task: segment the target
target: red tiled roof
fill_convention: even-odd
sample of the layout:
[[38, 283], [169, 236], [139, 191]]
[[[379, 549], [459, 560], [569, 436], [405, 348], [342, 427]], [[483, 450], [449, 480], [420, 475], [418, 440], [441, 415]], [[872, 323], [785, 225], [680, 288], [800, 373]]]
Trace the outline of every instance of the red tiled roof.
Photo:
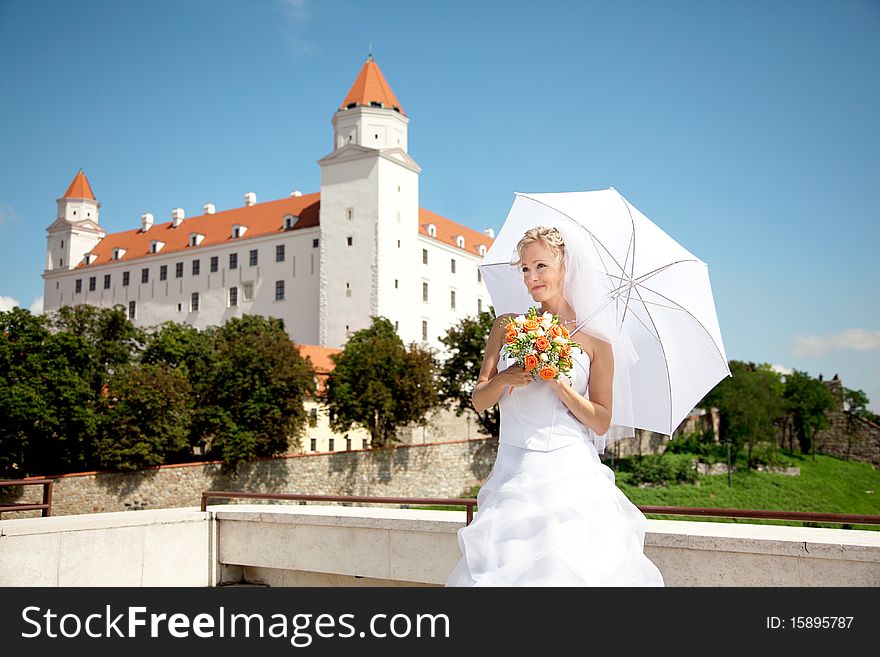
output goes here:
[[[122, 247], [126, 251], [120, 260], [131, 260], [151, 256], [150, 245], [153, 240], [164, 242], [161, 254], [242, 240], [258, 236], [284, 232], [284, 216], [291, 215], [299, 218], [294, 225], [294, 230], [319, 225], [320, 193], [314, 193], [291, 197], [184, 219], [178, 227], [174, 228], [171, 221], [155, 224], [146, 233], [140, 228], [106, 235], [90, 252], [98, 256], [90, 266], [111, 263], [114, 249]], [[232, 227], [235, 223], [247, 226], [246, 234], [237, 240], [232, 237]], [[189, 236], [192, 232], [206, 235], [198, 247], [189, 247]], [[83, 261], [78, 267], [87, 267]]]
[[97, 200], [82, 169], [80, 169], [62, 198], [71, 198]]
[[[98, 256], [91, 264], [79, 263], [78, 269], [117, 261], [112, 260], [114, 249], [121, 248], [126, 251], [118, 261], [135, 260], [152, 256], [150, 245], [154, 239], [165, 243], [160, 254], [197, 249], [202, 247], [284, 232], [284, 216], [291, 215], [298, 218], [294, 225], [294, 230], [318, 226], [320, 213], [320, 192], [296, 196], [187, 218], [175, 229], [171, 221], [155, 224], [145, 233], [139, 228], [106, 235], [90, 252]], [[491, 246], [493, 239], [482, 233], [420, 207], [419, 212], [419, 234], [429, 237], [428, 224], [436, 225], [436, 240], [450, 246], [458, 248], [455, 238], [459, 235], [464, 237], [464, 250], [479, 256], [479, 245]], [[236, 224], [247, 226], [247, 231], [242, 238], [232, 239], [232, 227]], [[192, 232], [206, 236], [198, 246], [189, 247], [189, 236]]]
[[420, 207], [419, 212], [419, 233], [429, 237], [428, 224], [434, 224], [436, 228], [436, 235], [434, 239], [457, 248], [456, 236], [464, 236], [464, 250], [479, 255], [479, 246], [484, 245], [488, 249], [494, 241], [489, 236]]
[[329, 356], [334, 354], [341, 353], [341, 349], [335, 348], [323, 347], [316, 345], [298, 344], [297, 346], [302, 357], [308, 357], [311, 361], [315, 372], [319, 374], [327, 374], [333, 370], [335, 365]]
[[380, 103], [383, 108], [397, 108], [402, 115], [404, 111], [375, 61], [370, 57], [364, 64], [358, 76], [340, 107], [342, 111], [352, 105], [359, 106], [369, 106], [373, 103]]

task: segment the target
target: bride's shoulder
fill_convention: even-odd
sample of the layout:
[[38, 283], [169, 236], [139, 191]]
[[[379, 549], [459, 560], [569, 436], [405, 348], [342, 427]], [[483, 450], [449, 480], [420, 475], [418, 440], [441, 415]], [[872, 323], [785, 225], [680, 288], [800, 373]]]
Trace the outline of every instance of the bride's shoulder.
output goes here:
[[592, 363], [604, 358], [612, 356], [612, 349], [611, 344], [591, 334], [579, 330], [576, 334], [571, 335], [571, 339], [581, 345]]

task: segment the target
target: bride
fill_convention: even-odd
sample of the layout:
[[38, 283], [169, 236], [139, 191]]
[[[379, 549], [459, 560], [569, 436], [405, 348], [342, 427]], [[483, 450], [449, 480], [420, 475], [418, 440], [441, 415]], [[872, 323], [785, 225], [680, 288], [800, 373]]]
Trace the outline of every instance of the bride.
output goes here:
[[517, 246], [518, 265], [527, 291], [542, 311], [557, 314], [584, 351], [573, 350], [574, 366], [569, 376], [543, 382], [500, 354], [505, 326], [513, 314], [498, 316], [491, 330], [472, 404], [479, 413], [498, 402], [501, 418], [497, 458], [477, 497], [478, 512], [473, 522], [457, 532], [462, 557], [447, 579], [447, 586], [665, 586], [660, 570], [644, 555], [645, 516], [616, 486], [613, 471], [599, 460], [611, 422], [614, 363], [613, 345], [583, 330], [566, 296], [565, 243], [559, 229], [540, 226], [527, 231]]

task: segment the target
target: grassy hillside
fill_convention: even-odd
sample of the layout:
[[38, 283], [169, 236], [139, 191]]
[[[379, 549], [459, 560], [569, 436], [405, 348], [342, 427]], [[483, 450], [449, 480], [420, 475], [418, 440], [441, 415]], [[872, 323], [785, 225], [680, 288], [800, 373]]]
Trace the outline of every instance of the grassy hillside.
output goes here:
[[[621, 479], [618, 484], [622, 491], [637, 505], [685, 506], [865, 514], [880, 515], [880, 472], [870, 464], [841, 460], [830, 456], [816, 455], [815, 461], [809, 456], [794, 455], [791, 459], [802, 474], [796, 477], [753, 471], [738, 471], [733, 473], [733, 486], [728, 488], [727, 475], [700, 476], [699, 485], [685, 484], [651, 488], [640, 488], [628, 485]], [[804, 525], [798, 522], [744, 519], [722, 519], [731, 522]], [[659, 518], [722, 521], [718, 518], [646, 514], [650, 518]], [[848, 528], [880, 530], [879, 525], [853, 525]], [[805, 523], [809, 526], [844, 527], [833, 523]]]

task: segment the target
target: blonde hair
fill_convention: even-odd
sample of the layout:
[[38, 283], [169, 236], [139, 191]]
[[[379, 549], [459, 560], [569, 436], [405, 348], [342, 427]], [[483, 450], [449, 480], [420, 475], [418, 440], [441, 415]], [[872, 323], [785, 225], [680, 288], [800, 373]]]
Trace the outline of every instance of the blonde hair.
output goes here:
[[522, 258], [523, 250], [529, 245], [542, 240], [548, 247], [554, 255], [554, 266], [559, 267], [564, 263], [565, 245], [562, 235], [557, 228], [553, 227], [537, 226], [526, 231], [524, 235], [517, 244], [516, 249], [516, 258], [510, 264], [515, 267], [519, 267], [522, 262]]

